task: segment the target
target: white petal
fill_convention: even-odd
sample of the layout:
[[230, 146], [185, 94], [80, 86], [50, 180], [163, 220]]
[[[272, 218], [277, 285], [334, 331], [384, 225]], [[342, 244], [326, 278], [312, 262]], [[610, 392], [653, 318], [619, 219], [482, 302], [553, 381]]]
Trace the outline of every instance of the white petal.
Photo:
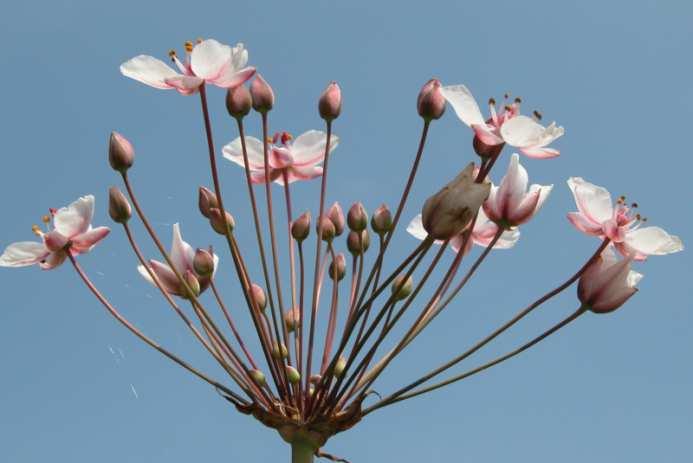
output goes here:
[[160, 60], [148, 55], [139, 55], [127, 61], [120, 66], [120, 70], [123, 75], [153, 87], [161, 89], [168, 89], [172, 88], [165, 80], [179, 75], [176, 71]]
[[463, 85], [453, 85], [451, 86], [445, 86], [440, 89], [441, 93], [454, 110], [459, 119], [468, 126], [477, 125], [485, 126], [485, 120], [476, 101], [469, 90]]
[[528, 178], [528, 174], [526, 170], [519, 162], [519, 154], [513, 153], [506, 173], [501, 182], [495, 199], [498, 203], [498, 209], [502, 214], [506, 215], [517, 208], [524, 198], [527, 191]]
[[53, 217], [54, 229], [67, 238], [71, 238], [78, 234], [86, 232], [89, 228], [93, 217], [94, 207], [94, 195], [88, 195], [78, 199], [69, 205], [58, 210]]
[[234, 71], [237, 71], [247, 66], [248, 59], [248, 51], [244, 47], [244, 43], [237, 43], [236, 46], [231, 49], [231, 66]]
[[428, 234], [424, 228], [422, 222], [422, 214], [418, 214], [418, 215], [414, 217], [407, 227], [406, 231], [410, 234], [416, 238], [420, 240], [424, 240], [428, 235]]
[[0, 257], [0, 266], [5, 267], [22, 267], [37, 264], [47, 256], [49, 252], [45, 247], [43, 243], [33, 242], [17, 242], [8, 246]]
[[612, 200], [609, 192], [604, 188], [590, 183], [579, 177], [571, 177], [567, 183], [572, 192], [579, 211], [587, 218], [599, 224], [612, 218], [613, 214]]
[[[264, 169], [264, 165], [263, 142], [253, 137], [245, 137], [246, 147], [250, 170], [259, 170]], [[242, 149], [241, 139], [239, 137], [223, 147], [223, 156], [227, 159], [243, 167], [245, 166]]]
[[225, 67], [230, 66], [231, 54], [231, 48], [227, 45], [222, 44], [213, 39], [208, 39], [194, 46], [191, 56], [191, 67], [195, 75], [204, 79], [216, 79], [225, 69]]
[[512, 229], [504, 231], [499, 239], [494, 246], [494, 249], [507, 249], [511, 248], [516, 244], [520, 237], [520, 232], [519, 228], [512, 228]]
[[658, 227], [646, 227], [637, 229], [627, 233], [625, 241], [627, 246], [644, 255], [663, 255], [678, 252], [684, 249], [682, 242], [678, 236], [670, 235], [664, 230]]
[[[327, 138], [325, 132], [314, 130], [309, 130], [296, 138], [291, 145], [291, 154], [294, 161], [294, 165], [299, 166], [307, 166], [321, 163], [324, 157]], [[330, 153], [339, 145], [339, 137], [332, 135], [330, 141]]]
[[192, 269], [192, 261], [194, 257], [195, 251], [187, 242], [183, 241], [180, 231], [180, 227], [178, 223], [173, 224], [173, 235], [170, 256], [172, 262], [177, 270], [182, 274], [187, 270]]
[[553, 185], [542, 185], [534, 184], [529, 187], [528, 194], [532, 195], [535, 191], [540, 190], [538, 202], [535, 209], [535, 212], [539, 210], [542, 206], [545, 201], [548, 197], [553, 188]]
[[547, 129], [533, 119], [523, 115], [518, 115], [508, 120], [501, 125], [500, 131], [501, 135], [505, 142], [514, 147], [534, 147], [539, 145], [545, 137], [545, 133]]

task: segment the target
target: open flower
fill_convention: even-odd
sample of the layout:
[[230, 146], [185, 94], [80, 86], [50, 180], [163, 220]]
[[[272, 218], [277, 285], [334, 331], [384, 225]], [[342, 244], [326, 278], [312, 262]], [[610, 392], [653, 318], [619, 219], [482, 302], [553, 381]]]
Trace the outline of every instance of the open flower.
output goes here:
[[[9, 245], [0, 257], [0, 266], [9, 267], [22, 267], [37, 264], [44, 270], [50, 270], [63, 263], [69, 252], [72, 256], [89, 252], [100, 241], [108, 235], [111, 230], [107, 227], [100, 227], [92, 228], [91, 224], [94, 208], [94, 195], [88, 195], [78, 199], [66, 207], [51, 211], [53, 227], [45, 232], [35, 225], [33, 229], [34, 233], [42, 238], [42, 242], [19, 242]], [[50, 222], [50, 216], [44, 222]]]
[[547, 146], [565, 133], [564, 129], [553, 122], [545, 127], [532, 118], [520, 114], [520, 100], [516, 99], [513, 103], [506, 105], [500, 114], [496, 110], [496, 102], [492, 98], [489, 102], [490, 118], [486, 120], [480, 110], [479, 106], [469, 90], [463, 85], [453, 85], [441, 87], [441, 93], [450, 104], [461, 121], [474, 130], [476, 137], [484, 144], [490, 146], [501, 145], [505, 143], [516, 148], [528, 157], [537, 158], [550, 158], [558, 156], [560, 152], [556, 149]]
[[[202, 276], [196, 272], [194, 266], [195, 251], [187, 242], [183, 241], [178, 223], [173, 225], [173, 233], [171, 249], [169, 254], [175, 268], [196, 293], [201, 293], [209, 286], [218, 266], [219, 257], [213, 253], [214, 271], [209, 275]], [[164, 289], [170, 294], [183, 297], [187, 297], [187, 293], [184, 286], [178, 279], [176, 275], [169, 265], [160, 262], [153, 259], [149, 261], [150, 267], [157, 277]], [[140, 265], [137, 269], [143, 277], [152, 284], [156, 284], [144, 266]], [[198, 286], [195, 282], [199, 283], [199, 291], [196, 290]]]
[[483, 204], [483, 208], [488, 218], [506, 228], [518, 226], [529, 221], [541, 207], [554, 186], [552, 185], [545, 186], [534, 184], [527, 188], [528, 176], [526, 169], [520, 164], [518, 154], [513, 153], [506, 174], [501, 181], [500, 186], [493, 185], [488, 198]]
[[593, 262], [585, 271], [580, 279], [578, 287], [578, 296], [583, 305], [587, 306], [590, 310], [596, 313], [607, 313], [615, 310], [625, 303], [638, 290], [635, 286], [642, 279], [643, 275], [630, 269], [632, 257], [619, 260], [610, 248], [607, 248], [598, 259]]
[[173, 50], [169, 54], [172, 60], [181, 73], [177, 72], [161, 60], [148, 55], [139, 55], [127, 61], [120, 66], [121, 73], [126, 76], [158, 89], [177, 89], [181, 94], [188, 95], [194, 94], [204, 82], [224, 88], [233, 88], [244, 83], [255, 73], [255, 68], [246, 66], [248, 59], [248, 52], [240, 42], [234, 48], [212, 39], [208, 39], [195, 44], [186, 41], [184, 62], [180, 60]]
[[683, 244], [678, 236], [671, 235], [659, 227], [640, 227], [645, 220], [638, 214], [633, 212], [633, 208], [626, 205], [624, 197], [619, 198], [614, 207], [609, 190], [590, 183], [579, 177], [571, 177], [567, 182], [573, 194], [578, 210], [567, 214], [568, 220], [579, 230], [589, 235], [610, 239], [618, 251], [625, 256], [631, 256], [636, 260], [643, 260], [650, 255], [663, 255], [677, 252], [683, 250]]
[[[473, 244], [486, 248], [498, 231], [498, 226], [487, 218], [482, 209], [479, 209], [475, 224], [470, 238], [467, 243], [465, 254], [469, 252]], [[511, 229], [503, 232], [493, 247], [493, 249], [508, 249], [514, 246], [519, 239], [520, 233], [518, 229]], [[418, 214], [407, 226], [407, 232], [421, 240], [427, 238], [427, 233], [423, 226], [422, 219], [422, 215]], [[454, 252], [458, 252], [464, 241], [462, 231], [451, 239], [449, 243]], [[436, 240], [435, 244], [442, 244], [443, 240]]]
[[[287, 132], [275, 135], [273, 143], [268, 146], [268, 153], [269, 175], [270, 180], [284, 186], [284, 177], [290, 183], [300, 180], [307, 180], [320, 176], [323, 170], [320, 165], [324, 159], [327, 136], [323, 131], [310, 130], [297, 137], [294, 141]], [[253, 183], [266, 183], [264, 161], [263, 142], [253, 137], [245, 137], [251, 179]], [[243, 167], [245, 166], [240, 136], [223, 148], [223, 154], [225, 158]], [[330, 152], [337, 147], [339, 140], [338, 136], [332, 135], [330, 141]]]

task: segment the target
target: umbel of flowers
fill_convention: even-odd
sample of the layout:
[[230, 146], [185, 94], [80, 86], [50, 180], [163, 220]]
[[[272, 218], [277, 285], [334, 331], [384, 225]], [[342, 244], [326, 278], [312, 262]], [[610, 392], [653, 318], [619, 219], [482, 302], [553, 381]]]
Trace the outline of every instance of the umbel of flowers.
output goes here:
[[[221, 241], [242, 290], [229, 307], [216, 284], [220, 258], [208, 244], [196, 248], [184, 241], [179, 224], [174, 224], [171, 248], [167, 249], [148, 219], [130, 174], [136, 156], [132, 143], [114, 131], [109, 139], [108, 160], [121, 179], [126, 193], [113, 186], [109, 191], [109, 215], [125, 232], [141, 275], [161, 292], [162, 297], [227, 376], [225, 380], [214, 379], [152, 339], [125, 318], [91, 280], [77, 257], [92, 250], [111, 231], [106, 227], [92, 227], [94, 197], [89, 194], [60, 209], [52, 209], [33, 230], [38, 240], [10, 244], [0, 257], [0, 267], [38, 266], [49, 271], [67, 261], [106, 310], [140, 339], [216, 389], [235, 408], [274, 429], [291, 445], [293, 462], [310, 462], [316, 456], [340, 460], [322, 450], [329, 437], [352, 427], [370, 413], [474, 375], [523, 352], [586, 313], [613, 312], [635, 294], [641, 275], [630, 268], [634, 262], [684, 249], [680, 240], [657, 227], [651, 227], [622, 196], [614, 203], [608, 191], [577, 176], [567, 180], [578, 210], [567, 215], [575, 229], [597, 238], [594, 252], [576, 265], [575, 273], [518, 311], [516, 315], [447, 362], [385, 396], [370, 397], [373, 385], [395, 359], [461, 292], [493, 249], [511, 249], [520, 237], [520, 227], [529, 223], [550, 195], [553, 185], [529, 184], [529, 176], [517, 153], [504, 156], [509, 167], [497, 185], [491, 180], [506, 145], [533, 159], [556, 158], [560, 151], [550, 145], [565, 132], [558, 124], [541, 125], [539, 114], [522, 115], [520, 99], [498, 106], [490, 99], [488, 116], [484, 116], [470, 91], [463, 85], [444, 86], [435, 78], [423, 85], [415, 106], [422, 121], [421, 136], [399, 201], [393, 209], [383, 204], [370, 215], [359, 201], [345, 213], [338, 203], [327, 206], [329, 160], [340, 139], [332, 132], [343, 107], [340, 86], [331, 82], [318, 99], [317, 109], [325, 130], [309, 130], [294, 138], [283, 129], [271, 134], [269, 120], [276, 101], [272, 88], [248, 63], [248, 52], [241, 43], [232, 48], [211, 39], [185, 44], [184, 56], [169, 52], [174, 68], [151, 56], [140, 55], [121, 65], [122, 74], [152, 87], [200, 97], [212, 187], [199, 186], [199, 211]], [[412, 249], [403, 260], [388, 259], [387, 251], [399, 226], [423, 156], [431, 125], [443, 116], [448, 103], [462, 123], [472, 128], [472, 147], [477, 156], [460, 166], [460, 173], [427, 199], [406, 230], [420, 242], [400, 237]], [[577, 282], [577, 309], [557, 324], [496, 359], [446, 377], [447, 370], [463, 362], [538, 307]], [[254, 231], [257, 249], [241, 247], [234, 236], [233, 204], [224, 203], [221, 178], [244, 176], [253, 219], [238, 222]], [[215, 147], [207, 101], [209, 84], [227, 89], [226, 108], [238, 127], [238, 137], [219, 150]], [[317, 179], [319, 190], [309, 210], [297, 215], [292, 200], [292, 183]], [[136, 216], [161, 255], [149, 260], [142, 252], [128, 221]], [[250, 323], [259, 339], [260, 350], [250, 351], [236, 324]], [[259, 137], [247, 136], [245, 122], [253, 110], [260, 117]], [[446, 249], [452, 252], [451, 262], [443, 263]], [[394, 347], [383, 353], [384, 342]], [[475, 244], [481, 251], [472, 258]]]

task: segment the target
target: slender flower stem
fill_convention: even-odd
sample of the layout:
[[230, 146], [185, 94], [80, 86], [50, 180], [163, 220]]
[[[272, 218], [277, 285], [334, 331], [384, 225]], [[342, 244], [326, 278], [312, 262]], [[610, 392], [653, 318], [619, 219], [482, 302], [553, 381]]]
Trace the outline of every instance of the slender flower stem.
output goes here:
[[[323, 351], [323, 356], [320, 370], [321, 374], [325, 374], [325, 370], [330, 357], [336, 325], [337, 314], [339, 297], [338, 292], [339, 282], [337, 274], [337, 270], [335, 267], [333, 274], [333, 283], [331, 305], [330, 313], [328, 323], [327, 332], [325, 338], [325, 343]], [[331, 242], [328, 247], [332, 260], [336, 268], [336, 256]]]
[[[300, 282], [299, 299], [299, 307], [301, 323], [299, 324], [297, 336], [299, 345], [297, 362], [298, 366], [298, 370], [302, 379], [304, 376], [304, 357], [303, 353], [304, 343], [303, 345], [304, 337], [304, 322], [305, 318], [304, 303], [305, 271], [303, 248], [303, 241], [298, 241], [299, 265], [299, 278]], [[302, 406], [303, 408], [305, 399], [302, 394], [301, 399]], [[302, 389], [304, 383], [302, 382]]]
[[143, 341], [176, 363], [216, 388], [226, 394], [228, 399], [237, 405], [244, 406], [250, 405], [247, 401], [233, 391], [222, 384], [210, 378], [161, 346], [143, 333], [118, 312], [99, 291], [85, 273], [74, 257], [68, 252], [68, 257], [79, 276], [91, 292], [107, 310], [113, 316], [130, 331]]
[[216, 300], [224, 315], [226, 319], [228, 324], [241, 348], [245, 354], [249, 362], [253, 368], [257, 369], [258, 367], [252, 355], [248, 350], [231, 316], [230, 312], [224, 303], [219, 293], [214, 280], [211, 280], [210, 286], [212, 290]]
[[412, 398], [425, 393], [438, 389], [455, 382], [464, 379], [505, 361], [521, 353], [530, 348], [560, 329], [572, 322], [587, 311], [587, 307], [581, 306], [572, 314], [545, 332], [518, 348], [508, 353], [478, 367], [461, 374], [457, 375], [439, 383], [400, 396], [392, 399], [385, 399], [368, 408], [363, 411], [364, 415], [384, 406]]

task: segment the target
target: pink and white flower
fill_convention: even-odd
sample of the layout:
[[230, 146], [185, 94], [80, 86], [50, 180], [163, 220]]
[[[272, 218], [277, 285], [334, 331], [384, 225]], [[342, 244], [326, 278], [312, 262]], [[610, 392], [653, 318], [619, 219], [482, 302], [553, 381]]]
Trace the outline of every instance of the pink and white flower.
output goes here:
[[[286, 132], [276, 134], [268, 148], [269, 179], [283, 186], [285, 177], [289, 184], [299, 180], [308, 180], [322, 175], [323, 170], [320, 165], [324, 159], [327, 137], [323, 131], [310, 130], [297, 137], [295, 140]], [[266, 183], [265, 175], [263, 142], [254, 137], [245, 137], [251, 179], [253, 183]], [[223, 154], [225, 158], [245, 168], [240, 136], [223, 148]], [[336, 148], [339, 142], [339, 137], [332, 135], [330, 141], [330, 152]]]
[[100, 227], [92, 228], [91, 224], [94, 210], [94, 195], [88, 195], [78, 199], [66, 207], [51, 211], [53, 227], [45, 232], [37, 226], [33, 226], [34, 233], [42, 238], [42, 242], [19, 242], [9, 245], [0, 256], [0, 266], [7, 267], [22, 267], [37, 264], [44, 270], [49, 270], [57, 267], [63, 263], [68, 256], [68, 252], [73, 256], [86, 253], [92, 250], [95, 245], [109, 234], [110, 230], [108, 227]]
[[578, 230], [590, 235], [610, 239], [618, 251], [624, 256], [631, 256], [636, 260], [645, 260], [648, 255], [663, 255], [683, 251], [683, 244], [678, 236], [671, 235], [659, 227], [642, 227], [643, 220], [639, 214], [634, 213], [632, 208], [626, 205], [623, 196], [619, 199], [614, 207], [609, 190], [590, 183], [579, 177], [572, 177], [567, 182], [573, 194], [578, 210], [567, 214], [568, 219]]
[[489, 196], [483, 205], [483, 209], [490, 220], [499, 224], [505, 228], [518, 226], [525, 223], [532, 218], [541, 207], [552, 189], [553, 185], [546, 186], [534, 184], [527, 188], [528, 176], [526, 169], [519, 162], [519, 155], [514, 152], [511, 157], [507, 172], [501, 181], [500, 186], [493, 185]]
[[579, 300], [591, 311], [597, 313], [607, 313], [615, 310], [625, 303], [628, 299], [639, 290], [634, 286], [642, 279], [643, 275], [630, 269], [632, 257], [619, 260], [610, 248], [607, 248], [598, 259], [593, 262], [585, 271], [579, 280], [578, 291]]
[[532, 118], [520, 114], [520, 100], [516, 99], [513, 103], [506, 105], [500, 114], [496, 110], [496, 103], [492, 98], [489, 102], [490, 118], [486, 119], [482, 114], [479, 106], [469, 90], [463, 85], [442, 86], [441, 93], [454, 110], [460, 120], [474, 130], [476, 136], [484, 145], [493, 146], [507, 144], [514, 147], [527, 156], [533, 158], [551, 158], [560, 155], [559, 150], [547, 146], [564, 134], [564, 128], [559, 126], [554, 122], [545, 127]]
[[[470, 251], [473, 244], [486, 248], [498, 231], [498, 226], [487, 218], [482, 209], [479, 210], [472, 233], [464, 252], [466, 254]], [[511, 229], [503, 232], [493, 247], [493, 249], [507, 249], [512, 248], [519, 239], [521, 233], [516, 229]], [[422, 219], [422, 215], [418, 214], [407, 226], [407, 231], [413, 236], [421, 240], [427, 238], [427, 233], [423, 226]], [[454, 251], [458, 252], [464, 241], [462, 232], [451, 239], [449, 244]], [[443, 244], [442, 240], [436, 240], [434, 244]]]
[[[195, 251], [187, 242], [183, 241], [180, 231], [180, 225], [177, 223], [173, 225], [173, 233], [171, 249], [169, 255], [174, 266], [178, 273], [189, 282], [193, 277], [199, 282], [200, 294], [209, 287], [218, 266], [219, 259], [217, 255], [213, 253], [214, 269], [211, 275], [206, 276], [202, 276], [195, 272], [193, 262], [195, 255]], [[149, 261], [150, 267], [153, 272], [157, 277], [163, 287], [169, 294], [186, 297], [187, 293], [183, 284], [182, 285], [175, 273], [169, 265], [153, 259]], [[146, 280], [155, 285], [154, 281], [149, 274], [144, 266], [140, 265], [137, 270]]]
[[202, 84], [207, 83], [224, 88], [233, 88], [239, 86], [252, 77], [256, 68], [247, 66], [248, 58], [248, 53], [243, 44], [239, 42], [234, 48], [212, 39], [208, 39], [195, 44], [187, 42], [185, 46], [186, 51], [184, 61], [181, 61], [173, 50], [169, 55], [180, 72], [176, 71], [161, 60], [148, 55], [139, 55], [127, 61], [120, 66], [121, 74], [155, 88], [162, 89], [175, 89], [183, 95], [190, 95], [196, 93]]

